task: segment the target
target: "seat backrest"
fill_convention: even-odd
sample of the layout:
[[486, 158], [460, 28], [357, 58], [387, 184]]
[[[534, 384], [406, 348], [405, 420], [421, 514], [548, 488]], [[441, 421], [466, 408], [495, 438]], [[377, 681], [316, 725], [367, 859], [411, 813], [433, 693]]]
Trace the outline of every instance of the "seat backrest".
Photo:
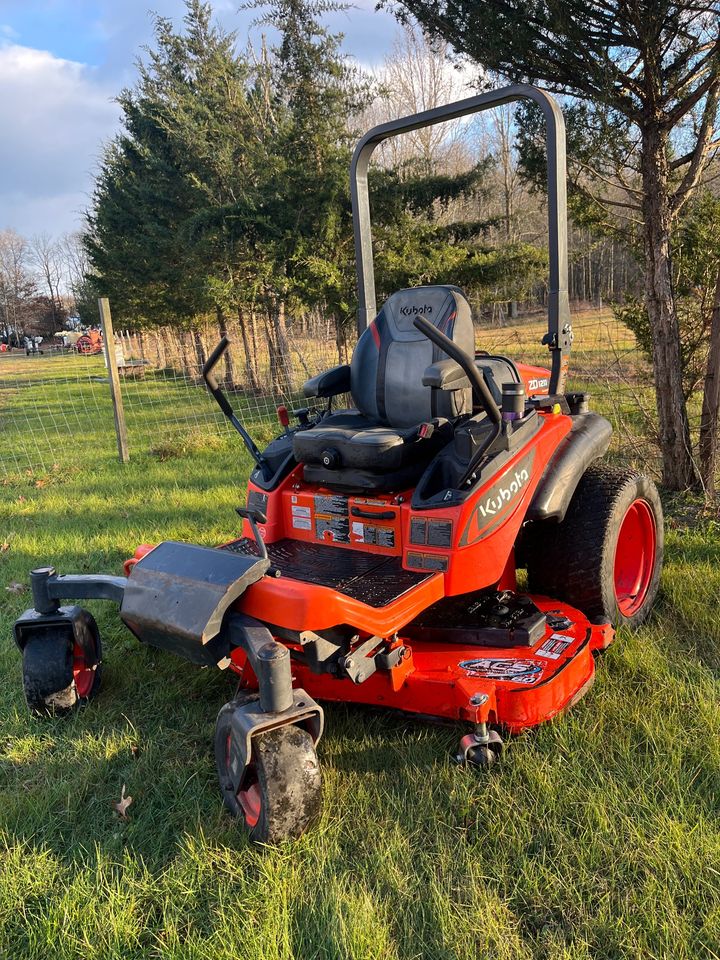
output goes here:
[[421, 380], [426, 368], [447, 355], [415, 328], [413, 321], [417, 316], [425, 317], [472, 357], [474, 353], [474, 332], [470, 307], [460, 288], [448, 285], [411, 288], [394, 293], [385, 303], [375, 319], [359, 338], [351, 361], [351, 389], [354, 403], [363, 414], [380, 423], [394, 427], [408, 427], [439, 417], [451, 419], [472, 411], [471, 390], [443, 391], [424, 386]]

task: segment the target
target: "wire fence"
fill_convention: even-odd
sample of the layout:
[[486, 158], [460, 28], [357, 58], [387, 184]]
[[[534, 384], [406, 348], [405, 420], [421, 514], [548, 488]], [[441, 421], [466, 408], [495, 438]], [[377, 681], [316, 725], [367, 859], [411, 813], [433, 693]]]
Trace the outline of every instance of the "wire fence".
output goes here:
[[[116, 333], [115, 343], [131, 458], [151, 454], [161, 457], [187, 449], [202, 438], [221, 438], [231, 429], [202, 385], [201, 366], [224, 331], [233, 343], [217, 370], [239, 417], [260, 442], [267, 442], [277, 430], [277, 405], [284, 404], [290, 410], [306, 404], [301, 391], [304, 381], [322, 370], [350, 359], [354, 338], [338, 339], [333, 327], [287, 322], [280, 331], [239, 322], [188, 331], [170, 327], [151, 331]], [[45, 472], [70, 463], [92, 464], [96, 459], [116, 456], [114, 420], [105, 353], [83, 354], [72, 348], [52, 347], [35, 355], [17, 351], [0, 353], [0, 479]], [[651, 372], [631, 333], [607, 309], [575, 308], [574, 315], [575, 342], [571, 363], [570, 389], [590, 391], [595, 409], [609, 417], [615, 429], [612, 452], [622, 459], [655, 472], [658, 454], [654, 445], [654, 396]], [[476, 326], [476, 348], [542, 366], [548, 365], [548, 349], [540, 344], [547, 323], [543, 314], [537, 313], [504, 324]]]

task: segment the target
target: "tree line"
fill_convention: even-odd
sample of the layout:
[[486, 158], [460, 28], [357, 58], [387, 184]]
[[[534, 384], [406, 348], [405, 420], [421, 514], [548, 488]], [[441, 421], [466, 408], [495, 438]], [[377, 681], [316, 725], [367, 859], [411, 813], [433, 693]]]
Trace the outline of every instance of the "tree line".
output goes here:
[[[89, 266], [80, 234], [75, 232], [55, 239], [45, 232], [26, 238], [9, 229], [0, 231], [0, 342], [9, 346], [20, 346], [25, 336], [49, 338], [64, 327], [69, 317], [74, 315], [88, 288]], [[88, 304], [84, 304], [84, 312], [89, 315]]]
[[[635, 322], [646, 327], [655, 376], [659, 436], [665, 485], [675, 490], [713, 482], [719, 399], [720, 299], [700, 321], [708, 330], [712, 344], [707, 356], [700, 447], [704, 451], [699, 472], [688, 413], [683, 344], [688, 335], [681, 279], [675, 261], [687, 218], [700, 219], [712, 202], [718, 145], [718, 107], [720, 95], [720, 14], [714, 0], [517, 0], [387, 0], [401, 18], [415, 17], [430, 36], [440, 37], [462, 55], [505, 78], [519, 82], [539, 82], [567, 99], [573, 213], [600, 233], [620, 237], [636, 255], [643, 272], [642, 314]], [[537, 135], [537, 114], [525, 109], [520, 127], [526, 163], [538, 170], [542, 147]], [[720, 295], [718, 247], [708, 252], [714, 264], [708, 289]]]
[[[116, 316], [125, 325], [195, 324], [212, 316], [222, 332], [229, 322], [239, 325], [252, 387], [252, 353], [259, 341], [271, 352], [272, 387], [282, 387], [292, 361], [288, 343], [294, 326], [330, 323], [340, 344], [352, 329], [355, 311], [355, 274], [348, 174], [351, 151], [360, 133], [379, 119], [408, 109], [408, 92], [430, 76], [436, 81], [424, 90], [424, 107], [471, 92], [454, 83], [441, 45], [429, 46], [418, 32], [409, 31], [385, 69], [375, 76], [362, 71], [342, 52], [341, 37], [329, 34], [322, 23], [323, 3], [293, 0], [257, 4], [259, 22], [269, 38], [245, 48], [214, 23], [209, 4], [190, 0], [181, 30], [164, 18], [156, 18], [154, 45], [140, 65], [137, 84], [120, 95], [124, 128], [104, 153], [88, 217], [85, 243], [99, 290], [112, 299]], [[376, 263], [380, 295], [404, 286], [450, 280], [465, 287], [478, 307], [530, 298], [547, 267], [542, 221], [519, 230], [520, 213], [499, 209], [495, 187], [500, 168], [491, 137], [460, 126], [381, 159], [372, 176]]]

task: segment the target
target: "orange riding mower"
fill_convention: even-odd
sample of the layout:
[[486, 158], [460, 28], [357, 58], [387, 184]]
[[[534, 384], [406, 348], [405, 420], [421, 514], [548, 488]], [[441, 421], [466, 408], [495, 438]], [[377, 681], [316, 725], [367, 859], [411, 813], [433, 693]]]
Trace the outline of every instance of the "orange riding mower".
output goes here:
[[[50, 565], [31, 571], [34, 606], [14, 624], [28, 705], [35, 712], [67, 711], [94, 698], [100, 686], [101, 644], [95, 620], [79, 606], [60, 606], [62, 600], [106, 599], [118, 602], [120, 618], [139, 640], [203, 665], [229, 671], [239, 681], [238, 692], [218, 713], [214, 752], [223, 801], [254, 841], [273, 842], [303, 833], [321, 810], [321, 776], [316, 751], [325, 723], [322, 704], [337, 701], [394, 709], [465, 725], [453, 759], [483, 769], [498, 760], [505, 735], [538, 726], [573, 705], [594, 681], [595, 654], [612, 642], [617, 624], [639, 624], [648, 614], [657, 593], [662, 558], [663, 522], [658, 494], [650, 478], [600, 463], [612, 436], [609, 422], [588, 410], [588, 395], [564, 390], [572, 338], [567, 292], [564, 126], [559, 108], [550, 96], [531, 86], [513, 86], [375, 127], [359, 142], [352, 160], [351, 182], [357, 261], [360, 335], [351, 362], [320, 374], [303, 387], [310, 406], [295, 412], [296, 422], [280, 407], [282, 433], [261, 452], [238, 420], [213, 371], [229, 343], [221, 341], [203, 370], [208, 389], [240, 435], [254, 461], [240, 535], [215, 549], [171, 541], [141, 547], [125, 565], [125, 575], [58, 575]], [[376, 312], [367, 177], [370, 154], [387, 137], [519, 99], [538, 103], [547, 122], [550, 271], [547, 344], [551, 359], [549, 371], [476, 351], [470, 305], [454, 285], [423, 286], [394, 293]], [[334, 410], [336, 399], [350, 395], [353, 406]], [[527, 588], [518, 590], [516, 570], [526, 570]]]

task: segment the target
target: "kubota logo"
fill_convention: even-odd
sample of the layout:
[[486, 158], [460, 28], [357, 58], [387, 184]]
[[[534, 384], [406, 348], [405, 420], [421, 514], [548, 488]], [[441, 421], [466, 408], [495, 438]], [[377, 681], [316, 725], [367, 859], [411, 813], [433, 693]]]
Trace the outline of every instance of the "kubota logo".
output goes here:
[[515, 472], [514, 478], [505, 486], [497, 487], [493, 495], [487, 498], [484, 503], [479, 504], [478, 511], [483, 518], [495, 516], [502, 508], [506, 504], [518, 493], [529, 479], [528, 470], [524, 469]]
[[482, 540], [505, 523], [515, 512], [522, 499], [524, 489], [528, 486], [531, 479], [535, 453], [533, 448], [516, 466], [511, 468], [495, 482], [473, 509], [460, 539], [460, 546], [474, 544]]
[[415, 305], [411, 306], [405, 306], [401, 307], [399, 312], [404, 316], [408, 316], [432, 314], [433, 308], [429, 304], [425, 304], [420, 307]]

